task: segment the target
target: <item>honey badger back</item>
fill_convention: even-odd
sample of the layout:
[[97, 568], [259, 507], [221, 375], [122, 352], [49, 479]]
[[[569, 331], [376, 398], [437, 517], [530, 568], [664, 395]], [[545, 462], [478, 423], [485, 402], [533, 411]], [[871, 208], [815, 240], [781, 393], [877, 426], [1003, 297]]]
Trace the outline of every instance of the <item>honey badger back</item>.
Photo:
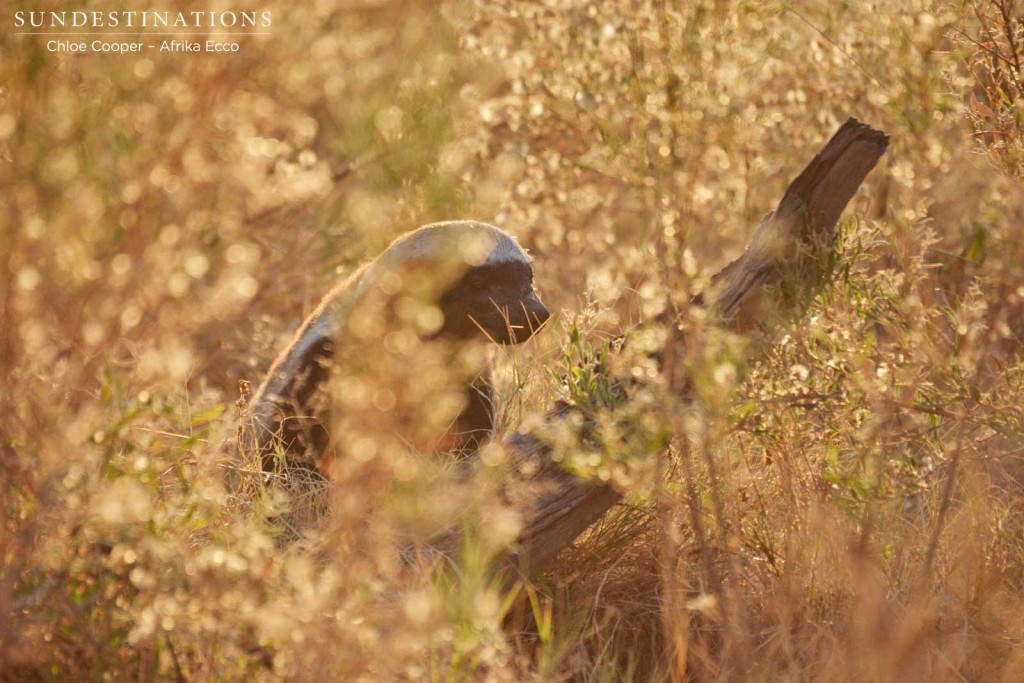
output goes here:
[[[325, 471], [329, 455], [346, 449], [333, 442], [328, 428], [347, 407], [338, 405], [354, 367], [364, 366], [362, 376], [384, 375], [395, 369], [366, 360], [369, 352], [396, 345], [411, 352], [402, 357], [406, 374], [425, 373], [428, 353], [460, 347], [477, 339], [515, 345], [528, 339], [550, 316], [532, 287], [533, 272], [527, 256], [512, 237], [495, 227], [479, 222], [463, 221], [428, 225], [398, 238], [382, 254], [332, 290], [299, 329], [295, 337], [270, 368], [267, 377], [252, 398], [239, 428], [239, 445], [243, 453], [260, 458], [264, 471], [278, 467], [278, 455], [283, 455], [287, 464]], [[469, 453], [492, 434], [494, 421], [488, 372], [485, 365], [468, 373], [462, 386], [462, 410], [431, 443], [431, 449]], [[366, 381], [351, 379], [354, 393], [366, 394]], [[384, 407], [396, 402], [385, 393]]]

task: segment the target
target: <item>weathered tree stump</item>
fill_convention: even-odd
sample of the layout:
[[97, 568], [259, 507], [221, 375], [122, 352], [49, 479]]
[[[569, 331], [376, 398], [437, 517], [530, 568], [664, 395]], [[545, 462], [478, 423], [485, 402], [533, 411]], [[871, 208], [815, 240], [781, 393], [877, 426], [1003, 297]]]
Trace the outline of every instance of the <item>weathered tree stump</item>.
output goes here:
[[[771, 324], [762, 316], [764, 288], [781, 282], [787, 273], [797, 272], [833, 250], [836, 221], [863, 181], [887, 149], [888, 136], [852, 118], [847, 120], [788, 188], [777, 208], [766, 216], [754, 232], [744, 253], [713, 276], [708, 296], [698, 296], [693, 303], [708, 308], [717, 321], [738, 332]], [[506, 500], [522, 517], [523, 527], [509, 562], [528, 572], [542, 568], [620, 500], [621, 494], [612, 487], [584, 480], [566, 471], [555, 459], [551, 447], [535, 436], [517, 433], [508, 438], [503, 446], [515, 464], [530, 462], [530, 475], [513, 478], [506, 487]], [[571, 409], [561, 404], [548, 413], [548, 420], [562, 419]], [[809, 293], [824, 282], [820, 279], [802, 284]], [[669, 336], [669, 346], [681, 342], [679, 333]]]

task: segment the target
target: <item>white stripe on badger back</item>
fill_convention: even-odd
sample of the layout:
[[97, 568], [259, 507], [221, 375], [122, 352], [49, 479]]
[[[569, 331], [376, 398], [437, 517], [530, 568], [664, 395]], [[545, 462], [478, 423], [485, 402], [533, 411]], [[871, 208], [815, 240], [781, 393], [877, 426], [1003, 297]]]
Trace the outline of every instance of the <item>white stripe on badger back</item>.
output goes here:
[[335, 318], [331, 311], [325, 311], [301, 329], [287, 350], [287, 354], [280, 357], [270, 369], [264, 383], [257, 391], [252, 407], [253, 413], [265, 418], [270, 416], [270, 412], [279, 400], [287, 397], [283, 395], [298, 369], [297, 365], [301, 359], [305, 357], [313, 346], [333, 337], [337, 333]]
[[256, 392], [252, 405], [253, 413], [267, 415], [267, 410], [272, 409], [276, 402], [280, 399], [297, 371], [297, 365], [314, 346], [326, 340], [333, 340], [338, 333], [340, 323], [344, 318], [362, 287], [367, 266], [363, 266], [329, 292], [296, 333], [284, 354], [278, 357], [272, 365], [264, 382]]
[[487, 265], [494, 265], [519, 261], [523, 263], [528, 263], [529, 259], [526, 253], [511, 236], [506, 233], [500, 232], [501, 237], [490, 254], [487, 261]]
[[493, 265], [518, 261], [528, 264], [528, 256], [512, 236], [492, 225], [476, 221], [450, 221], [426, 225], [395, 240], [378, 260], [390, 264], [409, 259], [442, 259], [457, 258], [461, 255], [470, 256], [468, 252], [473, 245], [465, 245], [462, 241], [483, 239], [487, 242], [480, 245], [486, 257], [471, 265]]

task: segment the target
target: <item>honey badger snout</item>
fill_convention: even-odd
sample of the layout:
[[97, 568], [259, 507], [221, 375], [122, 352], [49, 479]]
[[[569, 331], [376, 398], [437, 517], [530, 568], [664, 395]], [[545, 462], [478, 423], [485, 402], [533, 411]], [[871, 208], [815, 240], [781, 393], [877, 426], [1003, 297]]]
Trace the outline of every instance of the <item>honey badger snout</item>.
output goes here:
[[504, 338], [493, 337], [503, 343], [517, 344], [529, 339], [550, 317], [550, 312], [540, 300], [537, 294], [531, 287], [529, 292], [519, 301], [505, 306], [498, 304], [507, 329]]
[[546, 322], [550, 317], [550, 313], [533, 290], [532, 290], [524, 300], [524, 309], [527, 315], [531, 320], [535, 321], [538, 327]]

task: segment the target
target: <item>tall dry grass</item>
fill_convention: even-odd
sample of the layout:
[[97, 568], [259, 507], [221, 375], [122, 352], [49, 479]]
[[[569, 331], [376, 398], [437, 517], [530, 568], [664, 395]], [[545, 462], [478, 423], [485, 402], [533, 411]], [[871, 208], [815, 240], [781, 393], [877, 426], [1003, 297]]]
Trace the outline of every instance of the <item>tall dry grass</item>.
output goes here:
[[[273, 13], [272, 35], [246, 39], [239, 55], [55, 55], [40, 40], [7, 32], [0, 38], [0, 314], [2, 531], [0, 535], [0, 679], [19, 680], [111, 679], [1012, 681], [1024, 678], [1024, 439], [1024, 292], [1021, 8], [1008, 0], [880, 3], [604, 2], [411, 3], [385, 0], [371, 3], [259, 4]], [[239, 380], [254, 382], [329, 284], [417, 224], [455, 216], [491, 221], [516, 234], [535, 256], [539, 290], [560, 319], [525, 348], [495, 353], [503, 429], [543, 429], [537, 416], [557, 398], [573, 400], [593, 419], [595, 439], [550, 433], [580, 475], [614, 481], [627, 498], [533, 582], [508, 592], [488, 568], [516, 534], [516, 516], [495, 501], [501, 450], [489, 451], [470, 488], [444, 463], [393, 448], [329, 491], [331, 512], [288, 531], [282, 520], [301, 503], [273, 484], [242, 495], [227, 486], [215, 446], [231, 432]], [[741, 339], [711, 328], [685, 350], [694, 398], [682, 401], [655, 374], [644, 353], [659, 344], [659, 329], [645, 329], [598, 373], [588, 362], [613, 337], [672, 303], [682, 303], [741, 248], [750, 230], [831, 132], [850, 114], [889, 132], [892, 146], [847, 211], [830, 284], [772, 334]], [[410, 544], [454, 521], [467, 531], [455, 565]], [[623, 396], [610, 389], [605, 371], [644, 378]]]

